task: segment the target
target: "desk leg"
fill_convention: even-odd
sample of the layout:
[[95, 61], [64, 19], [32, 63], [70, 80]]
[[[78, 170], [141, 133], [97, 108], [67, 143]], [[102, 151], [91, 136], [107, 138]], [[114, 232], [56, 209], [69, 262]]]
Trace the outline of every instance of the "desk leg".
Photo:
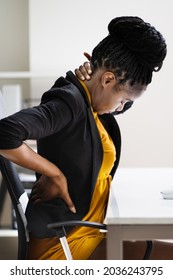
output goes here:
[[119, 260], [123, 259], [123, 247], [122, 232], [121, 225], [108, 225], [107, 228], [108, 229], [107, 236], [107, 259], [110, 260]]

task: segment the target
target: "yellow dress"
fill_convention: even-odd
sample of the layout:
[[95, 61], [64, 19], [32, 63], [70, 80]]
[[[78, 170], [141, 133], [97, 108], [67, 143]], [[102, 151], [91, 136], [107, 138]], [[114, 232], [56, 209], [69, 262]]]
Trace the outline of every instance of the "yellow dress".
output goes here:
[[[112, 179], [109, 174], [114, 164], [115, 158], [115, 147], [112, 140], [103, 126], [98, 117], [96, 113], [93, 112], [94, 118], [99, 131], [103, 147], [103, 160], [99, 175], [96, 184], [92, 198], [90, 206], [89, 211], [86, 215], [83, 220], [98, 222], [102, 223], [104, 222], [105, 210], [107, 203], [109, 193], [110, 185]], [[98, 229], [85, 227], [76, 227], [68, 234], [67, 239], [72, 253], [73, 259], [78, 260], [84, 260], [88, 259], [91, 254], [101, 241], [105, 238], [105, 234]], [[30, 240], [28, 259], [56, 260], [61, 260], [66, 259], [61, 245], [59, 241], [58, 237], [41, 239], [31, 236], [31, 242]], [[90, 95], [84, 83], [82, 84], [90, 100]]]

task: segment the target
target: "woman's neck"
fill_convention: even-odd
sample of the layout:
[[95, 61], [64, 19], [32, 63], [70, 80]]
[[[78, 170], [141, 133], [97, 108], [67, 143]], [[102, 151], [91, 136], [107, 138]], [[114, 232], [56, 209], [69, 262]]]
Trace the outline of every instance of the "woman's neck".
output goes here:
[[85, 80], [84, 82], [90, 93], [92, 96], [92, 93], [97, 84], [100, 83], [101, 77], [103, 73], [103, 70], [98, 70], [92, 75], [90, 80]]

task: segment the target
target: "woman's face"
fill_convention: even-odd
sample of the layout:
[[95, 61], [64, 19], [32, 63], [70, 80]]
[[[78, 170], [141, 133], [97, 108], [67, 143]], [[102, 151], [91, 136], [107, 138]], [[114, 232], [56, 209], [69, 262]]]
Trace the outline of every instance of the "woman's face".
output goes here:
[[99, 114], [110, 113], [117, 111], [122, 111], [124, 107], [125, 104], [130, 101], [133, 101], [138, 98], [142, 94], [145, 89], [145, 88], [138, 87], [138, 89], [134, 89], [126, 83], [123, 85], [118, 84], [113, 73], [111, 72], [105, 72], [98, 80], [94, 85], [92, 88], [91, 95], [91, 103], [93, 110]]

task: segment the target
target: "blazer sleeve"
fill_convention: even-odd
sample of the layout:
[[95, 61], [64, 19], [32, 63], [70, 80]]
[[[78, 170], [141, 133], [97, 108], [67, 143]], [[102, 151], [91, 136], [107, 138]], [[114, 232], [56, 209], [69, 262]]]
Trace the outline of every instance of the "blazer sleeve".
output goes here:
[[35, 107], [22, 110], [10, 116], [0, 120], [0, 149], [11, 149], [19, 147], [25, 139], [33, 139], [37, 140], [58, 132], [63, 128], [70, 124], [74, 119], [74, 112], [77, 112], [77, 108], [75, 108], [76, 105], [71, 102], [66, 101], [57, 97], [45, 103]]

